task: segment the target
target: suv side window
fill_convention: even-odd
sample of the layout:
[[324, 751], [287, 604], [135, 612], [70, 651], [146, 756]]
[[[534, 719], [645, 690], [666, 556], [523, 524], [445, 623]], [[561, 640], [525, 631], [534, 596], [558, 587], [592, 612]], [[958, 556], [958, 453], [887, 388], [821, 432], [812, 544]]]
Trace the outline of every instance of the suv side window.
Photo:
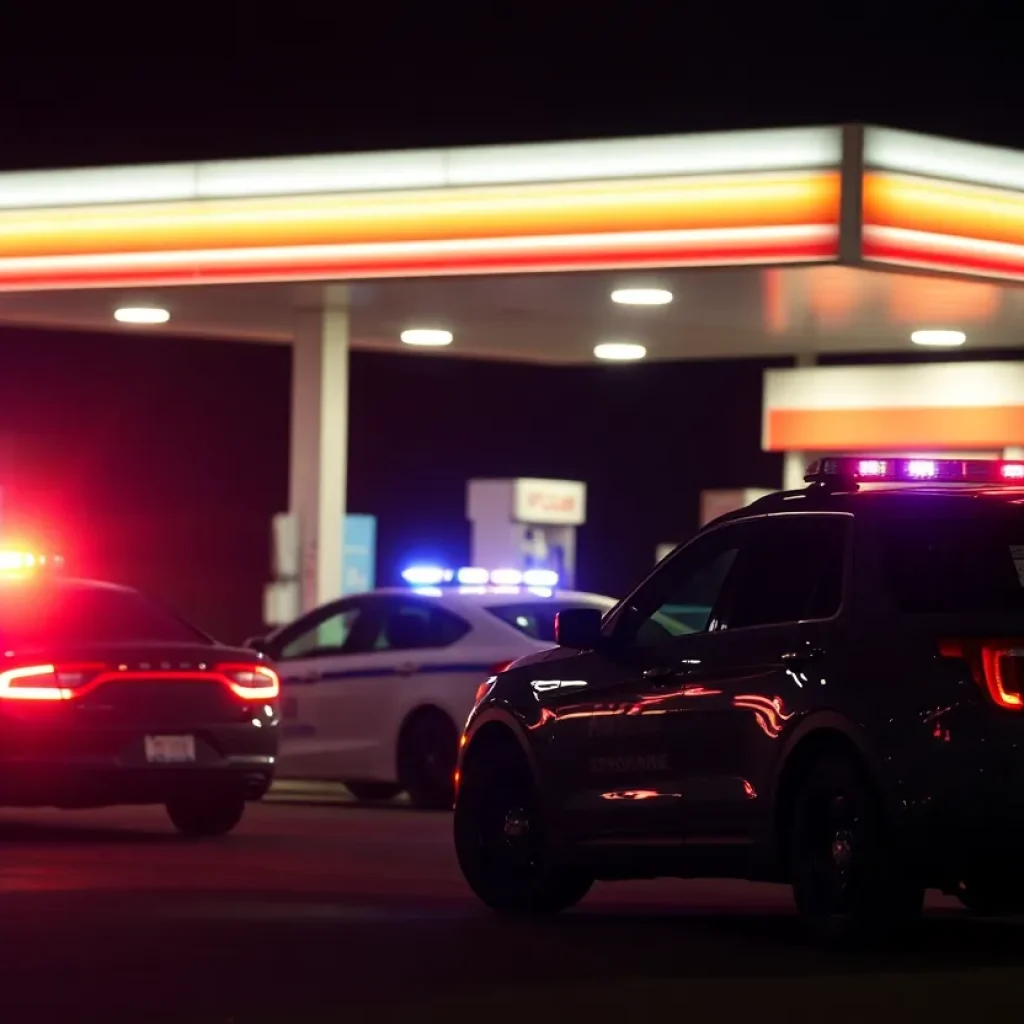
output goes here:
[[847, 544], [852, 518], [841, 514], [801, 514], [771, 516], [759, 521], [756, 541], [746, 552], [730, 606], [725, 613], [723, 627], [731, 629], [832, 618], [838, 611], [842, 600]]
[[622, 628], [635, 630], [635, 644], [640, 647], [655, 647], [674, 637], [704, 632], [713, 627], [713, 615], [739, 557], [746, 531], [742, 523], [720, 527], [697, 538], [661, 565], [628, 602], [622, 614], [629, 622]]
[[461, 638], [469, 631], [469, 625], [460, 617], [425, 600], [418, 600], [414, 598], [388, 598], [381, 602], [379, 627], [371, 649], [396, 651], [447, 647]]

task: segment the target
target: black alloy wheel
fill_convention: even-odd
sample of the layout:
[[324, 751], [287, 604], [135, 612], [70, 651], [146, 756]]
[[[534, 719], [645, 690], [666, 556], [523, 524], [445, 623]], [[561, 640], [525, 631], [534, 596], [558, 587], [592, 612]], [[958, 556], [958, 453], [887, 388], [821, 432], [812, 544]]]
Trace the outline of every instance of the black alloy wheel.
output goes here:
[[415, 714], [402, 731], [398, 753], [398, 771], [402, 788], [406, 790], [414, 807], [429, 810], [451, 810], [454, 804], [455, 792], [454, 776], [458, 754], [458, 734], [452, 721], [442, 711], [423, 711]]
[[797, 910], [814, 937], [835, 942], [879, 940], [907, 930], [921, 917], [925, 887], [915, 880], [891, 842], [880, 802], [857, 764], [844, 756], [826, 756], [811, 764], [798, 785], [789, 832], [789, 869]]
[[513, 916], [540, 916], [556, 914], [580, 902], [592, 887], [592, 878], [581, 869], [559, 863], [552, 853], [536, 792], [525, 767], [511, 758], [490, 763], [469, 763], [461, 783], [454, 818], [455, 850], [467, 883], [484, 904], [500, 913]]

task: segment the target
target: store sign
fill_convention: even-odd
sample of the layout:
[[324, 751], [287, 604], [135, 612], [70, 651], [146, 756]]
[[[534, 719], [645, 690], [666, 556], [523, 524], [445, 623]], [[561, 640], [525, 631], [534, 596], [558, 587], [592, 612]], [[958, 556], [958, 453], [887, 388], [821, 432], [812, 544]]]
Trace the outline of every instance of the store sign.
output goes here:
[[583, 482], [539, 479], [519, 479], [515, 481], [514, 512], [516, 521], [525, 523], [559, 525], [580, 525], [585, 522], [586, 504], [586, 486]]

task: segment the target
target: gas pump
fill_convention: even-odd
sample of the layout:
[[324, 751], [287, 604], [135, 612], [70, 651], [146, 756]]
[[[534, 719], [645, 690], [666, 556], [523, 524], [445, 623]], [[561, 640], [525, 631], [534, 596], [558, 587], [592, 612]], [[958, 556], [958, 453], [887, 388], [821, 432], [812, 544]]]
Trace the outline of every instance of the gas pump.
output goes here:
[[469, 481], [467, 487], [467, 517], [472, 525], [471, 560], [474, 565], [489, 565], [524, 571], [531, 569], [549, 570], [557, 573], [563, 587], [571, 589], [575, 586], [576, 556], [576, 529], [585, 523], [586, 505], [586, 484], [577, 481], [518, 478], [500, 480], [479, 479]]

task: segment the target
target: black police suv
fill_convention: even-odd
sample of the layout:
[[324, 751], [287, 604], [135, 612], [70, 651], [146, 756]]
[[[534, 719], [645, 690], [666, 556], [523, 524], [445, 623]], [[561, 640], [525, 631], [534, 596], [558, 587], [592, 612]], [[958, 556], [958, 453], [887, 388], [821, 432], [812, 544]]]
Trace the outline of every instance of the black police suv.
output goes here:
[[164, 804], [175, 827], [188, 836], [211, 836], [227, 833], [241, 821], [247, 800], [259, 799], [271, 785], [277, 748], [279, 680], [269, 661], [251, 652], [223, 646], [134, 590], [109, 584], [67, 578], [36, 570], [0, 579], [0, 806], [81, 808], [120, 804]]
[[727, 877], [791, 883], [799, 912], [816, 935], [839, 938], [879, 934], [919, 917], [925, 888], [940, 888], [981, 913], [1024, 908], [1024, 572], [1024, 463], [849, 458], [824, 460], [811, 468], [807, 490], [771, 495], [712, 523], [663, 561], [641, 585], [603, 618], [592, 609], [563, 612], [556, 627], [560, 648], [520, 660], [495, 678], [471, 714], [462, 742], [454, 823], [457, 852], [465, 878], [482, 901], [501, 913], [558, 912], [580, 901], [596, 878]]

